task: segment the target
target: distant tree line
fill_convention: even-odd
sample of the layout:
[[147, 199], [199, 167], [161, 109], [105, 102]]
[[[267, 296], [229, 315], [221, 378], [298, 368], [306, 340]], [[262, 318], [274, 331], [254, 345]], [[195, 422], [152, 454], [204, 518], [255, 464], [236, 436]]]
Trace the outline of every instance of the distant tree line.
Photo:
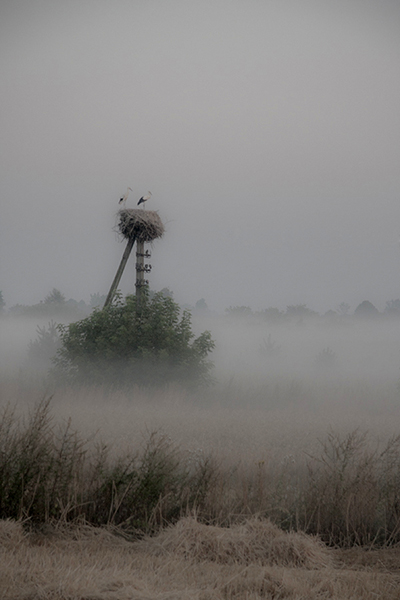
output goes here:
[[360, 303], [355, 309], [353, 314], [351, 314], [351, 307], [346, 303], [341, 303], [336, 310], [329, 310], [325, 313], [321, 315], [317, 312], [307, 307], [306, 304], [288, 305], [285, 310], [280, 310], [275, 307], [270, 307], [260, 311], [254, 311], [248, 306], [232, 306], [224, 310], [227, 318], [248, 319], [252, 319], [256, 318], [271, 321], [286, 321], [307, 319], [320, 318], [328, 319], [332, 321], [350, 317], [370, 319], [391, 317], [400, 318], [400, 299], [386, 302], [386, 307], [382, 313], [370, 302], [366, 300]]
[[[7, 312], [9, 315], [16, 316], [45, 317], [67, 320], [72, 320], [89, 314], [93, 309], [103, 305], [106, 297], [98, 293], [91, 294], [89, 304], [82, 300], [78, 301], [71, 298], [67, 300], [64, 294], [55, 287], [39, 303], [32, 305], [27, 305], [17, 304], [9, 308]], [[2, 292], [0, 290], [0, 313], [5, 313], [5, 303]]]
[[[98, 293], [91, 294], [89, 304], [82, 300], [78, 301], [71, 298], [67, 300], [65, 295], [58, 288], [53, 288], [39, 303], [32, 305], [26, 305], [18, 304], [11, 306], [6, 312], [6, 303], [4, 299], [2, 291], [0, 291], [0, 314], [8, 314], [14, 316], [24, 316], [58, 318], [65, 321], [71, 321], [89, 315], [94, 309], [103, 308], [106, 299], [106, 295]], [[168, 288], [164, 288], [160, 291], [164, 296], [173, 298], [173, 292]], [[148, 296], [151, 298], [157, 293], [151, 289]]]
[[[400, 299], [395, 299], [386, 302], [385, 309], [381, 312], [369, 301], [365, 300], [358, 305], [352, 314], [350, 305], [345, 302], [340, 303], [335, 310], [331, 309], [322, 315], [306, 306], [306, 304], [288, 305], [284, 311], [276, 307], [271, 307], [258, 311], [253, 311], [250, 306], [231, 306], [225, 309], [225, 315], [229, 317], [242, 318], [252, 318], [256, 317], [271, 321], [322, 317], [334, 319], [340, 317], [354, 316], [368, 318], [374, 318], [379, 316], [400, 317]], [[91, 294], [89, 304], [82, 300], [78, 301], [71, 298], [67, 300], [64, 294], [54, 287], [39, 303], [32, 305], [25, 305], [17, 304], [11, 307], [6, 312], [6, 303], [0, 290], [0, 314], [7, 313], [14, 316], [40, 316], [52, 318], [58, 318], [71, 321], [89, 315], [94, 309], [103, 307], [107, 295], [97, 293]], [[194, 305], [184, 304], [182, 308], [197, 316], [217, 316], [216, 312], [209, 309], [205, 299], [201, 298]], [[168, 288], [162, 288], [161, 293], [166, 297], [173, 298], [173, 292]], [[150, 300], [157, 292], [149, 290]]]

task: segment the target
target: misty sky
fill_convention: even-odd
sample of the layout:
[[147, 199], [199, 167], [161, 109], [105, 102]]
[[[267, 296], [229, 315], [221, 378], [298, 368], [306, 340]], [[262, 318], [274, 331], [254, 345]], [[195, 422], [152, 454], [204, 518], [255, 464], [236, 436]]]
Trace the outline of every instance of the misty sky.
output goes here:
[[[1, 228], [1, 287], [7, 306], [38, 303], [55, 286], [69, 298], [89, 300], [91, 293], [107, 293], [125, 247], [113, 231], [119, 199], [129, 185], [134, 190], [127, 207], [150, 189], [154, 195], [146, 208], [158, 210], [166, 226], [166, 236], [153, 244], [150, 282], [152, 289], [171, 288], [179, 302], [193, 304], [203, 296], [211, 309], [221, 310], [231, 305], [248, 305], [255, 309], [304, 303], [321, 313], [345, 301], [354, 308], [366, 298], [382, 310], [387, 300], [400, 298], [400, 3], [396, 0], [157, 0], [2, 0], [0, 8], [1, 154], [0, 166]], [[121, 284], [124, 294], [134, 291], [134, 261], [132, 257]]]

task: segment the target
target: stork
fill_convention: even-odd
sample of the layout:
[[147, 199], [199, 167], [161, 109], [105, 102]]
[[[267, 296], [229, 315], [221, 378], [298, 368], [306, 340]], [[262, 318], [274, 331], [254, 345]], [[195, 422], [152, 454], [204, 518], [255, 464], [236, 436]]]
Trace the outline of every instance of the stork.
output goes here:
[[137, 205], [139, 206], [140, 204], [144, 203], [151, 198], [152, 194], [149, 190], [148, 193], [148, 195], [144, 196], [141, 197]]
[[133, 190], [129, 187], [128, 187], [126, 192], [124, 196], [119, 200], [119, 204], [123, 204], [123, 208], [125, 208], [126, 202], [129, 194], [130, 193], [128, 192]]

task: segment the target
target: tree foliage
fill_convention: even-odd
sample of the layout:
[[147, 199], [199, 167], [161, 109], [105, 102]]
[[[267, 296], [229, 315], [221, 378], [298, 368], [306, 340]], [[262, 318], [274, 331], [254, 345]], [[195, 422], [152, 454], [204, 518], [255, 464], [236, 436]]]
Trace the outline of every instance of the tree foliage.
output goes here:
[[191, 327], [191, 314], [186, 310], [181, 314], [179, 305], [171, 298], [157, 292], [151, 299], [147, 294], [142, 298], [140, 310], [137, 310], [136, 297], [128, 295], [124, 303], [118, 295], [116, 302], [106, 309], [94, 311], [89, 317], [68, 325], [59, 325], [61, 346], [54, 360], [53, 374], [59, 379], [69, 382], [106, 384], [113, 386], [124, 386], [133, 384], [148, 385], [160, 385], [174, 381], [198, 384], [208, 381], [212, 363], [206, 358], [215, 345], [208, 330], [195, 339]]
[[53, 289], [46, 297], [44, 301], [45, 304], [62, 305], [64, 304], [66, 300], [65, 296], [61, 293], [61, 291], [56, 288], [53, 288]]
[[375, 317], [380, 314], [379, 313], [378, 309], [370, 302], [366, 300], [359, 304], [355, 310], [354, 315], [358, 317], [371, 318]]

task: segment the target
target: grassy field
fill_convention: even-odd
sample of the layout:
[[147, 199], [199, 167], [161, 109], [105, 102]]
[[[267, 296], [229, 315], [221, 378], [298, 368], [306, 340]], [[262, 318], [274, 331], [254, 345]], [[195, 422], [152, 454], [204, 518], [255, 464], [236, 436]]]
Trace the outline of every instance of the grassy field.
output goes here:
[[[217, 385], [195, 393], [173, 386], [159, 390], [137, 389], [110, 392], [102, 388], [51, 389], [43, 377], [6, 356], [0, 379], [0, 590], [4, 600], [78, 600], [259, 598], [332, 599], [400, 598], [400, 440], [399, 436], [400, 398], [395, 351], [397, 333], [364, 335], [353, 347], [343, 341], [341, 354], [356, 364], [356, 348], [364, 358], [360, 370], [347, 371], [343, 366], [316, 372], [314, 359], [325, 340], [319, 329], [307, 353], [300, 351], [309, 330], [289, 335], [284, 329], [274, 332], [287, 354], [268, 357], [264, 372], [259, 364], [266, 360], [252, 331], [242, 341], [248, 352], [235, 356], [234, 331], [221, 337], [216, 358], [219, 368]], [[219, 360], [225, 346], [234, 350]], [[262, 351], [272, 349], [266, 336]]]
[[[400, 474], [400, 437], [398, 433], [398, 407], [394, 405], [393, 388], [370, 387], [363, 394], [363, 408], [357, 396], [361, 391], [303, 381], [294, 401], [288, 399], [293, 392], [293, 384], [281, 385], [282, 404], [264, 408], [257, 402], [239, 405], [233, 397], [241, 392], [232, 388], [230, 406], [222, 398], [230, 391], [216, 388], [195, 394], [179, 389], [109, 393], [101, 389], [58, 390], [52, 398], [43, 399], [43, 390], [25, 386], [19, 381], [2, 386], [3, 409], [0, 422], [0, 518], [27, 518], [43, 522], [51, 518], [71, 520], [80, 517], [93, 524], [122, 524], [148, 533], [160, 524], [173, 522], [188, 511], [194, 511], [202, 521], [218, 525], [227, 525], [243, 517], [262, 515], [286, 530], [299, 530], [321, 536], [326, 543], [344, 546], [361, 545], [392, 545], [400, 540], [399, 478]], [[374, 394], [379, 395], [382, 411], [373, 410], [369, 404]], [[346, 412], [337, 408], [343, 394], [348, 398]], [[256, 387], [245, 390], [247, 399], [261, 391]], [[311, 397], [319, 394], [322, 398], [317, 410]]]
[[[3, 405], [0, 429], [0, 507], [1, 597], [7, 600], [83, 600], [182, 598], [195, 599], [240, 598], [355, 598], [400, 598], [399, 506], [400, 445], [396, 434], [398, 413], [393, 404], [392, 388], [380, 391], [386, 414], [367, 408], [376, 390], [369, 388], [363, 411], [359, 407], [360, 390], [355, 389], [346, 414], [331, 405], [346, 391], [303, 383], [303, 391], [296, 401], [265, 409], [257, 402], [247, 408], [239, 404], [240, 389], [232, 387], [192, 395], [177, 389], [149, 392], [134, 389], [129, 395], [96, 389], [58, 391], [51, 400], [41, 400], [42, 390], [14, 381], [2, 386]], [[310, 409], [310, 393], [325, 395], [320, 410]], [[223, 398], [223, 391], [237, 401], [230, 407]], [[246, 395], [261, 393], [257, 386], [247, 389]]]

